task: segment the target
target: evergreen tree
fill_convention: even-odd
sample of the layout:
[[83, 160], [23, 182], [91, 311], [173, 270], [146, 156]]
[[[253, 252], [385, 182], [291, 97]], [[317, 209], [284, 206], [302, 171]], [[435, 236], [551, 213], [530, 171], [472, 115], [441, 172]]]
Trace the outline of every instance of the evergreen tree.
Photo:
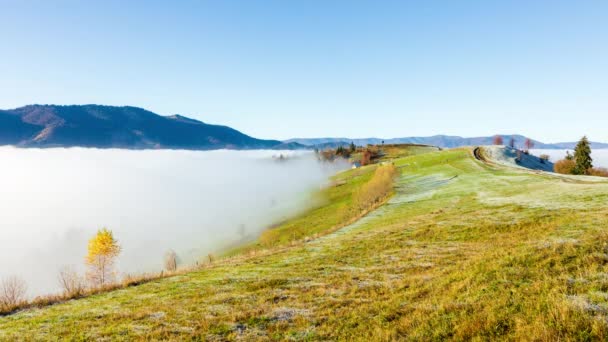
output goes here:
[[574, 173], [579, 175], [583, 175], [588, 174], [590, 169], [594, 166], [592, 166], [591, 150], [589, 142], [585, 135], [578, 143], [574, 151], [574, 159], [576, 164], [574, 169]]
[[356, 148], [355, 144], [353, 143], [355, 142], [351, 142], [350, 146], [350, 150], [351, 152], [355, 152]]

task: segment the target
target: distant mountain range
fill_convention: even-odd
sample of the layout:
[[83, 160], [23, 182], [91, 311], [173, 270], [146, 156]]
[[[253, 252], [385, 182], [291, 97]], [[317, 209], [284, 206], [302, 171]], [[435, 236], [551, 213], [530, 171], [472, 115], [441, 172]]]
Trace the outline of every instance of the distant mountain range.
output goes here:
[[[296, 143], [315, 148], [334, 148], [338, 146], [345, 146], [352, 142], [359, 146], [364, 146], [368, 144], [405, 144], [414, 144], [431, 145], [446, 148], [450, 148], [462, 146], [489, 145], [493, 144], [494, 136], [478, 137], [471, 137], [469, 138], [457, 136], [436, 135], [427, 137], [407, 137], [387, 139], [375, 138], [350, 139], [348, 138], [299, 138], [287, 140], [284, 143]], [[577, 142], [545, 143], [532, 139], [535, 148], [540, 149], [573, 149]], [[527, 137], [515, 134], [513, 135], [499, 135], [503, 138], [504, 144], [508, 144], [511, 138], [515, 140], [515, 146], [519, 147], [523, 147]], [[608, 143], [591, 142], [592, 148], [601, 149], [608, 148]]]
[[[493, 143], [493, 136], [468, 138], [453, 136], [439, 135], [428, 137], [409, 137], [389, 139], [373, 138], [358, 139], [338, 138], [292, 139], [285, 141], [257, 139], [225, 126], [207, 124], [181, 115], [162, 116], [141, 108], [127, 106], [122, 107], [95, 105], [31, 105], [10, 110], [0, 110], [0, 145], [12, 145], [22, 147], [86, 147], [142, 149], [184, 149], [201, 150], [224, 149], [321, 149], [354, 143], [360, 146], [385, 143], [390, 144], [405, 143], [431, 145], [447, 148], [476, 145], [488, 145]], [[572, 149], [576, 143], [570, 142], [548, 144], [533, 140], [537, 149]], [[506, 145], [511, 138], [515, 139], [516, 146], [523, 146], [526, 137], [519, 135], [502, 135]], [[606, 143], [592, 142], [592, 148], [608, 148]]]
[[11, 110], [0, 110], [0, 145], [12, 145], [24, 147], [69, 147], [76, 146], [87, 147], [145, 149], [155, 148], [204, 150], [228, 148], [233, 149], [277, 149], [302, 147], [297, 143], [286, 144], [276, 140], [262, 140], [251, 137], [229, 127], [208, 124], [179, 115], [164, 116], [136, 107], [120, 107], [93, 105], [72, 105], [68, 106], [46, 105], [31, 105]]

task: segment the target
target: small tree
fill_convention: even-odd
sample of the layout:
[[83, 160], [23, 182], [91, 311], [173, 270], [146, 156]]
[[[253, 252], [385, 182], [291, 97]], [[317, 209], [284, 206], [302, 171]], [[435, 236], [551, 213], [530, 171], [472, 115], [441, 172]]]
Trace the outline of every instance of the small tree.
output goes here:
[[177, 254], [172, 250], [168, 250], [164, 257], [164, 267], [167, 271], [172, 272], [176, 270], [177, 268], [178, 263], [178, 259]]
[[525, 144], [526, 152], [529, 152], [529, 150], [534, 148], [534, 143], [531, 139], [527, 138], [526, 137]]
[[58, 278], [59, 283], [62, 288], [65, 295], [69, 297], [77, 297], [81, 296], [85, 293], [86, 287], [85, 283], [81, 276], [71, 267], [65, 266], [60, 270]]
[[88, 253], [85, 260], [88, 267], [87, 277], [94, 286], [102, 286], [113, 280], [114, 274], [114, 263], [121, 250], [117, 240], [114, 237], [112, 231], [102, 227], [89, 242], [88, 247]]
[[578, 143], [575, 148], [574, 153], [574, 158], [576, 165], [574, 169], [574, 173], [578, 175], [585, 175], [589, 174], [590, 170], [593, 166], [592, 163], [590, 143], [585, 135]]
[[350, 151], [351, 153], [356, 151], [356, 147], [353, 141], [352, 143], [351, 141], [350, 146]]
[[571, 151], [566, 151], [566, 155], [565, 159], [568, 160], [574, 160], [574, 156], [569, 152]]
[[518, 163], [522, 161], [522, 151], [518, 149], [517, 151], [516, 149], [516, 156], [515, 160], [517, 164]]
[[504, 143], [502, 136], [498, 135], [494, 136], [493, 140], [493, 144], [496, 145], [503, 145], [503, 141]]
[[514, 147], [515, 149], [515, 140], [512, 136], [509, 141], [509, 147], [513, 149]]
[[366, 149], [363, 153], [361, 157], [361, 165], [363, 166], [368, 165], [371, 163], [371, 159], [372, 155], [371, 151], [368, 150], [370, 149]]
[[0, 283], [0, 308], [11, 309], [17, 306], [25, 300], [25, 295], [27, 291], [27, 287], [26, 283], [22, 279], [15, 276], [10, 277], [6, 278]]

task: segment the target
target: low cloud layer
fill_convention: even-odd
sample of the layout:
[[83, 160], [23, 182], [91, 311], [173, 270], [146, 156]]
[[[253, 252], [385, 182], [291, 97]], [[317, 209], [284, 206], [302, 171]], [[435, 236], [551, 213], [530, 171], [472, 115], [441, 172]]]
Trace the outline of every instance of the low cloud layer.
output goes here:
[[[534, 149], [530, 152], [538, 156], [542, 154], [549, 155], [552, 162], [555, 162], [559, 160], [564, 159], [566, 155], [566, 151], [570, 151], [573, 155], [573, 150], [546, 149]], [[593, 165], [596, 167], [608, 167], [608, 149], [594, 149], [591, 156], [594, 160]]]
[[16, 274], [28, 282], [29, 296], [58, 291], [57, 274], [61, 266], [72, 265], [82, 271], [87, 241], [99, 227], [107, 227], [113, 231], [123, 248], [118, 267], [121, 272], [159, 271], [162, 267], [162, 256], [170, 247], [188, 262], [228, 244], [256, 235], [271, 224], [296, 213], [311, 205], [310, 192], [323, 185], [329, 176], [348, 165], [319, 163], [312, 154], [302, 154], [283, 163], [270, 158], [278, 151], [139, 151], [83, 149], [20, 149], [0, 148], [0, 233], [0, 278]]

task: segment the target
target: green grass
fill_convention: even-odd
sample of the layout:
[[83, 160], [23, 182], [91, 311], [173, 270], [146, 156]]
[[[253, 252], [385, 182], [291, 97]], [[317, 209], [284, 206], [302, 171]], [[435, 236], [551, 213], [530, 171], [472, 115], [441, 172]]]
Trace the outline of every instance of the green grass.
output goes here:
[[330, 230], [355, 217], [355, 214], [347, 209], [353, 204], [353, 193], [365, 183], [369, 181], [373, 175], [376, 165], [371, 165], [357, 169], [345, 171], [332, 178], [331, 184], [325, 189], [321, 191], [318, 196], [321, 204], [314, 209], [286, 222], [264, 232], [260, 238], [260, 244], [265, 247], [271, 247], [307, 237], [311, 237], [316, 234], [322, 234]]
[[[387, 203], [357, 222], [308, 242], [274, 248], [270, 247], [219, 261], [200, 270], [112, 292], [39, 309], [26, 310], [0, 319], [0, 340], [87, 339], [140, 340], [158, 339], [231, 340], [446, 340], [608, 340], [608, 183], [585, 178], [563, 177], [483, 164], [473, 158], [469, 149], [458, 149], [397, 158], [395, 162], [401, 174], [396, 183], [395, 193]], [[349, 171], [336, 177], [335, 181], [346, 183], [323, 190], [324, 204], [276, 228], [284, 237], [296, 229], [303, 237], [330, 231], [341, 219], [336, 213], [351, 200], [351, 193], [371, 177], [371, 168]]]
[[422, 145], [417, 145], [413, 144], [409, 145], [396, 145], [388, 144], [381, 147], [383, 154], [379, 161], [385, 161], [397, 159], [411, 156], [426, 153], [438, 151], [437, 147]]

